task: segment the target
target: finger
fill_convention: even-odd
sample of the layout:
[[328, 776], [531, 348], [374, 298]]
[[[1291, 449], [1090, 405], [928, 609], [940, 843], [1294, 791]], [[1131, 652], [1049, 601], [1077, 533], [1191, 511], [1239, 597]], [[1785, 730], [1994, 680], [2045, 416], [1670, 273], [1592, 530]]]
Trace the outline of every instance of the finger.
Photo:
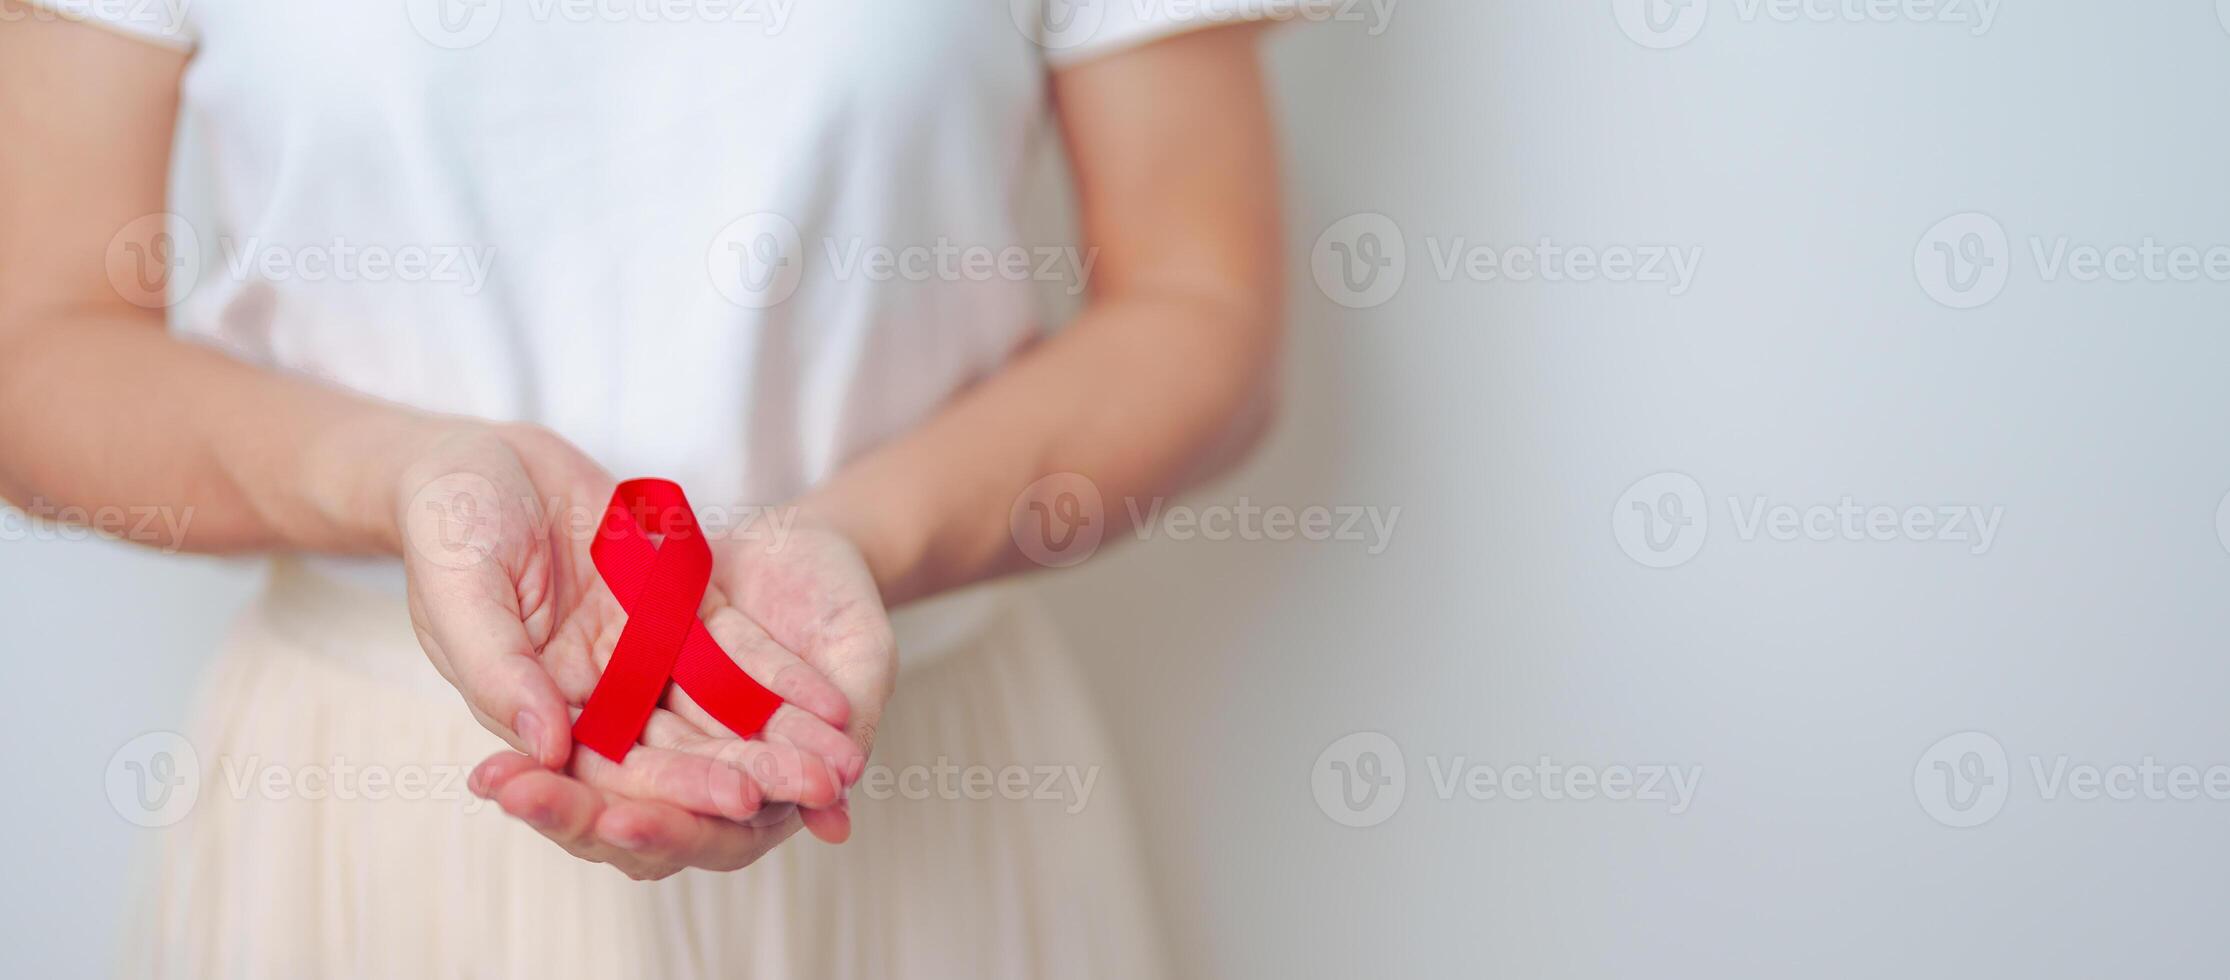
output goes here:
[[785, 705], [771, 716], [764, 732], [764, 737], [788, 742], [805, 752], [819, 757], [831, 766], [842, 785], [848, 786], [856, 783], [864, 772], [868, 757], [867, 752], [844, 731], [831, 725], [821, 718]]
[[731, 820], [745, 820], [760, 811], [763, 799], [759, 784], [739, 767], [728, 765], [716, 756], [641, 745], [633, 748], [622, 762], [614, 762], [591, 750], [576, 754], [571, 769], [578, 778], [599, 790], [629, 798], [658, 801], [698, 813], [721, 816]]
[[601, 814], [596, 827], [598, 839], [641, 860], [653, 863], [730, 871], [745, 867], [795, 831], [798, 825], [795, 815], [769, 827], [754, 827], [709, 818], [648, 801], [617, 799]]
[[[850, 699], [826, 676], [776, 642], [755, 623], [733, 606], [721, 606], [712, 612], [706, 622], [708, 631], [748, 675], [759, 681], [786, 702], [768, 719], [763, 731], [779, 736], [802, 750], [821, 756], [834, 770], [844, 786], [856, 782], [866, 765], [866, 753], [843, 732], [852, 712]], [[713, 734], [735, 734], [704, 713], [677, 686], [673, 693], [677, 708], [693, 716]]]
[[829, 808], [800, 810], [799, 814], [805, 828], [816, 838], [830, 844], [841, 844], [849, 839], [851, 832], [851, 820], [848, 803], [841, 802]]
[[[872, 660], [863, 658], [839, 662], [828, 675], [858, 706], [846, 728], [847, 734], [864, 756], [871, 755], [884, 706], [890, 696], [893, 680], [887, 667], [878, 668]], [[895, 654], [882, 654], [887, 658]]]
[[541, 768], [534, 759], [516, 752], [501, 751], [493, 754], [477, 766], [468, 777], [467, 788], [477, 796], [490, 800], [500, 788], [512, 778], [522, 773]]
[[516, 593], [491, 562], [479, 568], [441, 575], [421, 586], [426, 625], [461, 694], [483, 724], [550, 768], [562, 766], [570, 751], [569, 710], [555, 682], [538, 661], [517, 604]]
[[492, 798], [508, 814], [521, 820], [577, 856], [592, 860], [601, 860], [598, 851], [604, 846], [593, 837], [593, 827], [604, 808], [605, 796], [583, 783], [559, 773], [537, 768], [515, 774], [493, 790]]
[[[777, 710], [757, 740], [785, 741], [826, 763], [844, 785], [856, 781], [858, 771], [864, 770], [865, 758], [847, 736], [813, 716], [786, 705]], [[748, 753], [736, 743], [752, 742], [725, 734], [708, 734], [697, 724], [666, 708], [655, 709], [645, 727], [640, 743], [657, 748], [678, 750], [727, 761], [739, 769], [747, 765], [780, 765], [781, 759]], [[768, 771], [778, 776], [787, 770], [775, 769]]]
[[493, 787], [493, 798], [502, 808], [574, 857], [611, 866], [638, 880], [656, 880], [681, 870], [680, 866], [618, 848], [595, 834], [595, 825], [617, 798], [578, 781], [534, 765], [530, 758], [513, 756], [514, 761], [489, 761], [481, 766], [495, 770], [511, 770], [512, 776]]
[[712, 637], [746, 674], [789, 704], [824, 720], [838, 729], [847, 723], [851, 709], [850, 700], [820, 672], [772, 639], [764, 630], [733, 606], [721, 605], [710, 612], [704, 624]]
[[842, 623], [830, 626], [825, 639], [816, 640], [812, 646], [798, 648], [805, 661], [821, 667], [826, 678], [843, 693], [854, 708], [845, 730], [864, 755], [871, 754], [881, 716], [895, 685], [896, 640], [878, 602], [855, 604]]
[[772, 731], [744, 741], [723, 736], [706, 736], [676, 716], [655, 717], [646, 729], [646, 741], [713, 760], [717, 764], [743, 774], [759, 786], [763, 802], [787, 802], [809, 807], [825, 807], [842, 798], [844, 782], [832, 764], [817, 754], [805, 751]]
[[[867, 755], [847, 734], [815, 716], [788, 705], [782, 705], [772, 715], [758, 738], [785, 742], [821, 759], [832, 770], [843, 785], [853, 785], [864, 771]], [[715, 726], [719, 732], [710, 735], [698, 724], [673, 711], [659, 709], [646, 724], [643, 743], [655, 746], [687, 749], [699, 747], [709, 742], [715, 750], [737, 740], [723, 727]]]

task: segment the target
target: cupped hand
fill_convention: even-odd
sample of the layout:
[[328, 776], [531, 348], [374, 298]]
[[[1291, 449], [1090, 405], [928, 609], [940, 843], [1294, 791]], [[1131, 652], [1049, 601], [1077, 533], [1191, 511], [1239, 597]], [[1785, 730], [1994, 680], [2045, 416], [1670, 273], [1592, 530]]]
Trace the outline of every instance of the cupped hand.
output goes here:
[[[825, 842], [840, 843], [850, 834], [850, 813], [841, 788], [859, 780], [896, 672], [895, 640], [876, 584], [854, 544], [832, 526], [790, 509], [773, 533], [716, 540], [712, 595], [719, 606], [707, 620], [708, 631], [756, 677], [775, 676], [777, 693], [789, 698], [803, 691], [782, 681], [793, 674], [830, 684], [849, 708], [843, 747], [825, 746], [819, 741], [826, 729], [792, 703], [783, 707], [760, 740], [779, 749], [812, 738], [811, 755], [853, 750], [835, 796], [787, 784], [792, 769], [755, 762], [743, 765], [754, 777], [743, 784], [786, 802], [741, 821], [709, 818], [701, 805], [678, 807], [639, 799], [668, 779], [687, 784], [695, 775], [664, 775], [640, 748], [619, 768], [589, 753], [579, 753], [566, 774], [536, 769], [524, 756], [502, 752], [475, 771], [472, 788], [579, 856], [614, 864], [638, 879], [662, 877], [686, 866], [730, 870], [752, 860], [803, 826]], [[678, 689], [669, 693], [670, 716], [653, 717], [652, 745], [670, 737], [659, 728], [676, 725], [701, 713]], [[686, 748], [696, 736], [685, 730], [670, 735]], [[608, 653], [609, 638], [593, 645]]]
[[[739, 739], [675, 691], [655, 714], [623, 765], [571, 747], [573, 707], [585, 702], [623, 628], [626, 614], [596, 574], [588, 550], [615, 481], [563, 438], [532, 427], [457, 424], [427, 439], [402, 478], [404, 556], [413, 624], [433, 664], [461, 692], [478, 721], [526, 755], [511, 756], [567, 782], [553, 801], [593, 794], [598, 804], [585, 831], [599, 835], [605, 850], [644, 852], [619, 863], [632, 874], [656, 872], [672, 842], [632, 848], [649, 828], [695, 827], [702, 814], [723, 817], [762, 840], [780, 829], [787, 804], [832, 807], [864, 764], [864, 753], [840, 728], [851, 720], [850, 701], [839, 688], [797, 658], [786, 655], [712, 587], [702, 612], [710, 630], [746, 672], [786, 700], [760, 738]], [[753, 849], [725, 839], [698, 849], [707, 862], [724, 863]], [[576, 853], [596, 853], [573, 840], [562, 820], [556, 828], [539, 828]], [[545, 802], [522, 788], [516, 815], [543, 815]], [[579, 817], [579, 806], [550, 811], [566, 818]], [[516, 779], [489, 782], [490, 789], [509, 789]]]
[[[894, 684], [897, 667], [895, 636], [878, 585], [858, 545], [835, 524], [803, 508], [788, 509], [789, 524], [757, 539], [736, 539], [717, 550], [713, 580], [734, 609], [761, 630], [750, 639], [780, 647], [837, 689], [851, 707], [845, 730], [858, 752], [859, 767], [846, 773], [848, 783], [860, 778]], [[798, 814], [814, 835], [830, 842], [843, 842], [850, 834], [849, 807], [841, 801], [833, 807], [803, 807]]]

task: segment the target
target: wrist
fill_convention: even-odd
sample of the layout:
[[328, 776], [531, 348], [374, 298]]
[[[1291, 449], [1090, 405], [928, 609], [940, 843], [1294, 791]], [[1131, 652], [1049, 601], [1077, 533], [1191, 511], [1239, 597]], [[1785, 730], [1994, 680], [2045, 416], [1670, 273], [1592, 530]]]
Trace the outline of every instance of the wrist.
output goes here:
[[920, 582], [929, 546], [925, 522], [917, 521], [894, 504], [897, 494], [869, 494], [855, 490], [840, 479], [818, 488], [795, 501], [798, 524], [826, 527], [849, 541], [862, 557], [887, 605], [894, 606], [922, 595]]
[[345, 423], [327, 444], [347, 456], [330, 470], [348, 474], [324, 493], [333, 519], [380, 554], [402, 555], [406, 510], [425, 488], [460, 469], [460, 464], [501, 443], [493, 425], [475, 420], [397, 411], [384, 411]]

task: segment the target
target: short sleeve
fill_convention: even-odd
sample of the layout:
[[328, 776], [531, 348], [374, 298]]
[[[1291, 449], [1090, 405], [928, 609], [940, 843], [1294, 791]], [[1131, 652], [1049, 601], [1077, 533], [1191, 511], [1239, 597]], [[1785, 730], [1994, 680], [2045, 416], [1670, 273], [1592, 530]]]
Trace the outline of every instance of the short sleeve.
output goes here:
[[1343, 0], [1017, 0], [1017, 5], [1028, 4], [1037, 15], [1034, 40], [1044, 49], [1047, 62], [1058, 69], [1188, 31], [1245, 22], [1296, 19], [1324, 19], [1335, 15]]
[[195, 45], [186, 14], [193, 0], [24, 0], [33, 8], [67, 19], [109, 29], [125, 36], [181, 51], [191, 50]]

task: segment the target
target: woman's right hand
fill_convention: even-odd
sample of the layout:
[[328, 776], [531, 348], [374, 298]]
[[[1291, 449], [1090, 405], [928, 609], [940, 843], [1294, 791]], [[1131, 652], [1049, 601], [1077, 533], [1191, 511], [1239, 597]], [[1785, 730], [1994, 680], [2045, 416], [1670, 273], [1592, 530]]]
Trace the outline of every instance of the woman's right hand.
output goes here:
[[[639, 877], [656, 876], [679, 866], [723, 866], [762, 852], [796, 828], [787, 806], [833, 807], [864, 764], [864, 753], [844, 734], [850, 703], [826, 677], [769, 642], [749, 645], [758, 652], [739, 666], [786, 701], [758, 738], [739, 739], [678, 691], [672, 691], [623, 765], [571, 747], [573, 708], [587, 700], [625, 622], [625, 614], [589, 561], [589, 546], [616, 481], [585, 455], [557, 435], [534, 427], [443, 421], [412, 442], [395, 494], [411, 614], [418, 638], [437, 670], [458, 689], [479, 722], [524, 754], [483, 785], [505, 808], [584, 858], [612, 863]], [[544, 827], [534, 779], [514, 779], [534, 766], [574, 775], [601, 796], [590, 826]], [[677, 850], [668, 832], [656, 854], [634, 853], [646, 822], [687, 829], [691, 846]], [[718, 615], [723, 631], [758, 629], [741, 615]], [[709, 623], [728, 606], [715, 589], [701, 613]]]

